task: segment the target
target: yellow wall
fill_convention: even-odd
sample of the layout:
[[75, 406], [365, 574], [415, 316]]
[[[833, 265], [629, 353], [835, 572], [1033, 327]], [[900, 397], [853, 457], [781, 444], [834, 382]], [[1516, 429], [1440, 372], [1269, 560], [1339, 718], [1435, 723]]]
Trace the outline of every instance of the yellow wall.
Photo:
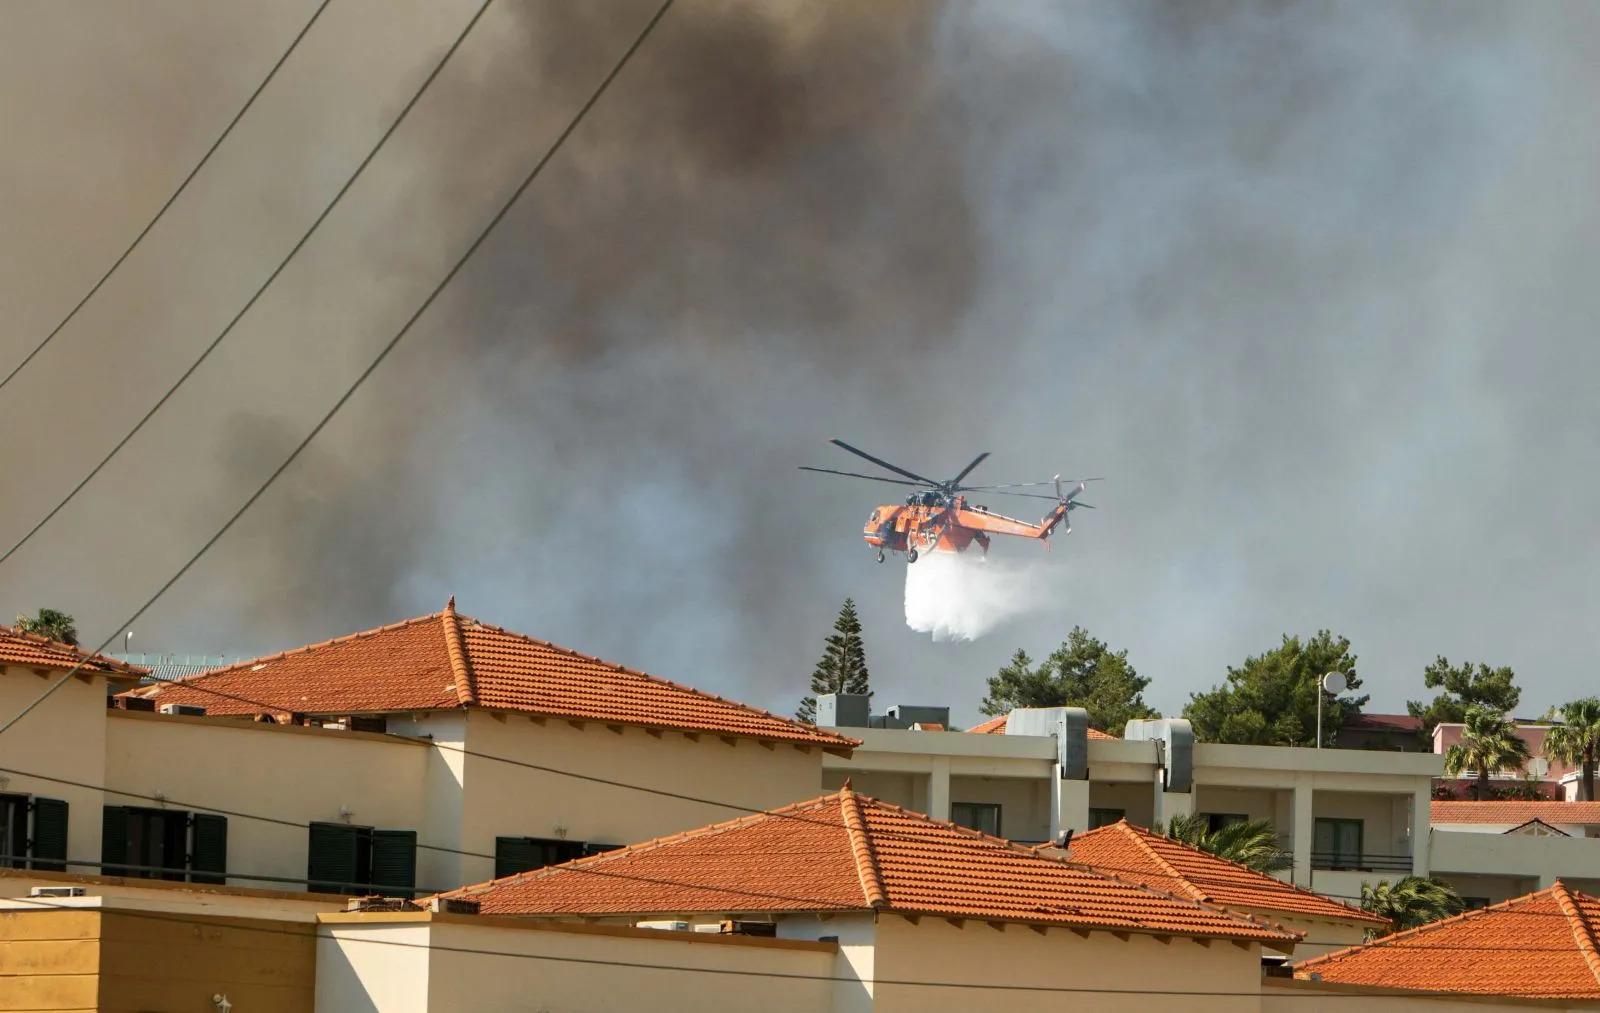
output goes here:
[[[466, 741], [473, 754], [465, 757], [461, 849], [492, 855], [496, 836], [558, 837], [607, 844], [629, 844], [747, 815], [748, 811], [774, 807], [822, 795], [820, 750], [803, 752], [787, 744], [767, 748], [749, 739], [733, 739], [731, 744], [711, 734], [694, 741], [679, 733], [662, 732], [659, 737], [629, 726], [615, 733], [602, 724], [589, 723], [580, 729], [555, 718], [538, 724], [521, 715], [499, 720], [485, 711], [467, 713]], [[479, 753], [685, 795], [728, 802], [742, 808], [703, 804], [485, 759]], [[461, 859], [463, 881], [474, 882], [492, 878], [493, 860], [467, 857]]]
[[[1208, 947], [1181, 937], [1164, 944], [1153, 937], [1133, 934], [1125, 941], [1105, 932], [1091, 932], [1086, 939], [1067, 929], [1051, 928], [1043, 936], [1022, 925], [1008, 925], [1002, 933], [979, 921], [967, 921], [961, 929], [940, 918], [922, 917], [916, 925], [899, 916], [884, 915], [877, 928], [875, 1013], [970, 1013], [974, 1009], [1007, 1008], [1030, 1011], [1123, 1010], [1145, 1013], [1153, 1009], [1246, 1013], [1259, 1010], [1260, 948], [1213, 941]], [[1240, 993], [1220, 996], [1097, 993], [1084, 991], [1011, 991], [1002, 999], [975, 989], [888, 984], [893, 981], [1028, 985], [1058, 988]]]
[[[106, 681], [96, 677], [91, 683], [74, 676], [48, 699], [0, 737], [0, 767], [38, 773], [87, 785], [102, 785], [106, 766]], [[102, 792], [1, 771], [6, 781], [3, 791], [62, 799], [68, 802], [68, 858], [98, 861], [100, 848]], [[27, 668], [0, 666], [0, 714], [9, 719], [65, 673], [49, 671], [43, 679]]]
[[315, 972], [314, 925], [260, 920], [206, 917], [193, 912], [164, 914], [102, 910], [0, 911], [0, 1010], [63, 1010], [92, 1008], [113, 1013], [161, 1010], [183, 1013], [213, 1010], [212, 996], [225, 995], [237, 1008], [264, 1013], [308, 1013], [312, 1008]]
[[[764, 1013], [815, 1013], [832, 1009], [829, 981], [763, 977], [759, 973], [717, 974], [713, 971], [766, 972], [823, 979], [833, 974], [835, 952], [831, 946], [727, 938], [710, 935], [582, 926], [532, 927], [506, 919], [465, 919], [365, 916], [363, 921], [335, 915], [325, 919], [319, 952], [318, 1013], [436, 1013], [522, 1011], [760, 1010]], [[675, 970], [620, 967], [616, 963], [661, 965]], [[579, 963], [574, 961], [606, 961], [612, 964]]]

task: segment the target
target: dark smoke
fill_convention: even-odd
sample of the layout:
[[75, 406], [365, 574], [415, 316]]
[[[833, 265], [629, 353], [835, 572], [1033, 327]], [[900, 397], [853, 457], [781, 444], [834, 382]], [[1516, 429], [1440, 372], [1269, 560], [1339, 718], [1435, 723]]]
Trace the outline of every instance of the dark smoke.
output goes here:
[[[300, 466], [139, 631], [144, 647], [257, 651], [288, 646], [435, 609], [453, 591], [465, 612], [775, 708], [792, 707], [840, 599], [859, 601], [880, 700], [949, 702], [970, 719], [986, 676], [1019, 644], [1041, 656], [1077, 622], [1130, 653], [1166, 710], [1284, 632], [1331, 626], [1353, 639], [1379, 708], [1420, 693], [1420, 668], [1438, 652], [1516, 666], [1533, 710], [1583, 690], [1589, 658], [1569, 629], [1595, 606], [1592, 526], [1597, 291], [1588, 268], [1600, 140], [1589, 112], [1598, 16], [1584, 5], [1258, 3], [742, 4], [685, 0], [473, 265]], [[47, 603], [76, 612], [87, 637], [122, 614], [263, 474], [408, 312], [648, 14], [646, 2], [511, 4], [497, 16], [298, 275], [85, 507], [0, 580], [11, 612]], [[184, 221], [198, 260], [168, 247], [40, 370], [38, 401], [0, 405], [7, 434], [88, 386], [51, 441], [8, 445], [3, 474], [30, 476], [0, 503], [7, 532], [172, 375], [338, 173], [411, 84], [388, 65], [369, 71], [371, 95], [309, 84], [217, 181], [216, 204]], [[996, 451], [979, 476], [1005, 482], [1084, 472], [1112, 477], [1049, 560], [1071, 589], [1042, 614], [971, 644], [931, 644], [902, 626], [902, 573], [874, 566], [857, 533], [869, 509], [897, 490], [794, 472], [802, 462], [848, 468], [829, 438], [840, 435], [920, 471], [951, 474], [980, 449]], [[381, 17], [351, 0], [327, 52], [382, 53], [369, 31], [419, 67], [464, 14], [443, 4]], [[183, 50], [142, 118], [200, 143], [219, 113], [172, 101], [196, 80], [249, 78]], [[44, 246], [41, 279], [95, 259], [111, 230], [89, 216], [77, 245]], [[27, 332], [66, 296], [19, 283], [4, 296]], [[43, 148], [15, 191], [69, 160], [66, 142]]]

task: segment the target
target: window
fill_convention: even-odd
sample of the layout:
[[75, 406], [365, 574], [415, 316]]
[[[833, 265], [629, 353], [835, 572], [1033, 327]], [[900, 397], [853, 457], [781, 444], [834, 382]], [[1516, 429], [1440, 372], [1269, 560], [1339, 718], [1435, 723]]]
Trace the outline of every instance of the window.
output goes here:
[[1207, 832], [1214, 833], [1228, 826], [1248, 822], [1247, 814], [1227, 813], [1207, 813], [1202, 816], [1206, 820]]
[[495, 851], [495, 879], [569, 861], [586, 854], [583, 842], [529, 837], [497, 837]]
[[1464, 904], [1465, 910], [1477, 910], [1488, 907], [1490, 903], [1489, 898], [1483, 897], [1463, 896], [1462, 899]]
[[951, 804], [951, 821], [956, 824], [997, 837], [1001, 834], [1001, 805], [992, 803], [970, 803], [959, 802]]
[[335, 823], [311, 823], [309, 831], [307, 888], [312, 891], [360, 895], [377, 894], [410, 898], [415, 892], [416, 832], [408, 830], [389, 830]]
[[216, 814], [133, 807], [107, 806], [103, 808], [101, 872], [108, 875], [220, 884], [226, 882], [227, 818]]
[[1092, 830], [1113, 824], [1125, 818], [1125, 810], [1116, 808], [1089, 808], [1089, 825], [1088, 829]]
[[65, 871], [68, 804], [64, 801], [16, 794], [0, 794], [0, 867]]
[[1363, 846], [1363, 821], [1354, 819], [1317, 818], [1314, 822], [1313, 866], [1329, 869], [1355, 869], [1361, 867]]

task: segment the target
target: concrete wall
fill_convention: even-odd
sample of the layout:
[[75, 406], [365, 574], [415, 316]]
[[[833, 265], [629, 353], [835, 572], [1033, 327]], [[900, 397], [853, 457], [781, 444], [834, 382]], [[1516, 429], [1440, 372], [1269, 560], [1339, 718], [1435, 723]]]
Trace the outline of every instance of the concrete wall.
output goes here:
[[[922, 917], [915, 925], [900, 916], [884, 915], [877, 928], [875, 1012], [880, 1013], [970, 1013], [975, 1009], [1147, 1011], [1158, 1008], [1191, 1011], [1259, 1011], [1260, 948], [1215, 941], [1208, 946], [1176, 936], [1166, 942], [1133, 933], [1126, 941], [1106, 932], [1091, 932], [1085, 938], [1067, 929], [1051, 928], [1043, 936], [1023, 925], [1009, 925], [1001, 932], [980, 921], [968, 921], [959, 929], [942, 918]], [[1001, 995], [972, 988], [947, 987], [949, 983], [1024, 985], [1077, 991], [1010, 991]]]
[[928, 805], [928, 776], [919, 774], [887, 771], [862, 771], [824, 770], [822, 780], [823, 792], [830, 792], [842, 787], [845, 780], [850, 779], [854, 791], [918, 812], [926, 813]]
[[0, 974], [0, 1010], [66, 1010], [91, 1008], [116, 1013], [161, 1010], [200, 1011], [212, 1008], [212, 996], [223, 995], [238, 1008], [266, 1013], [311, 1013], [315, 974], [314, 925], [261, 920], [94, 909], [0, 910], [0, 950], [4, 955], [4, 974]]
[[316, 1009], [321, 1013], [427, 1013], [563, 1010], [593, 1011], [759, 1009], [766, 1013], [857, 1012], [870, 1006], [838, 1006], [833, 995], [837, 948], [831, 944], [486, 918], [438, 916], [333, 916], [326, 917], [319, 946]]
[[1447, 878], [1461, 874], [1489, 874], [1534, 879], [1539, 889], [1552, 885], [1556, 879], [1600, 879], [1600, 842], [1588, 838], [1543, 837], [1434, 831], [1430, 841], [1430, 860], [1433, 871]]
[[[768, 747], [752, 740], [700, 734], [697, 739], [673, 732], [652, 733], [637, 728], [588, 723], [579, 729], [559, 718], [537, 723], [520, 714], [504, 718], [476, 710], [466, 715], [466, 741], [473, 754], [462, 758], [465, 792], [462, 803], [460, 848], [492, 855], [496, 836], [556, 837], [609, 844], [629, 844], [747, 815], [749, 811], [780, 806], [821, 795], [821, 750], [782, 744]], [[731, 804], [705, 804], [505, 763], [480, 754]], [[461, 881], [470, 883], [493, 878], [493, 859], [461, 857]]]
[[1049, 784], [1043, 780], [987, 777], [952, 777], [950, 783], [950, 800], [952, 804], [966, 802], [999, 804], [1001, 808], [1000, 836], [1013, 840], [1039, 842], [1051, 839]]
[[[106, 767], [106, 680], [99, 678], [85, 680], [75, 676], [0, 738], [0, 767], [39, 774], [92, 786], [103, 784]], [[99, 790], [1, 771], [4, 792], [36, 795], [68, 801], [68, 858], [99, 860], [102, 794]], [[26, 668], [0, 665], [0, 713], [8, 717], [21, 711], [65, 673], [49, 670], [43, 677]]]
[[1129, 822], [1148, 828], [1153, 821], [1154, 788], [1152, 783], [1106, 782], [1091, 780], [1088, 793], [1090, 808], [1123, 809]]
[[[416, 829], [425, 842], [424, 817], [433, 802], [423, 790], [430, 749], [423, 743], [388, 736], [217, 719], [114, 711], [102, 722], [106, 730], [106, 760], [102, 771], [107, 787], [146, 795], [165, 794], [172, 809], [212, 807], [297, 822], [341, 822], [341, 808], [351, 811], [349, 823], [395, 829]], [[232, 815], [228, 819], [228, 867], [230, 884], [267, 886], [274, 881], [251, 876], [303, 880], [307, 872], [307, 829]], [[448, 888], [458, 884], [436, 878], [419, 852], [418, 887]], [[153, 806], [154, 801], [111, 795], [108, 803]], [[99, 810], [95, 810], [92, 852], [99, 858]]]

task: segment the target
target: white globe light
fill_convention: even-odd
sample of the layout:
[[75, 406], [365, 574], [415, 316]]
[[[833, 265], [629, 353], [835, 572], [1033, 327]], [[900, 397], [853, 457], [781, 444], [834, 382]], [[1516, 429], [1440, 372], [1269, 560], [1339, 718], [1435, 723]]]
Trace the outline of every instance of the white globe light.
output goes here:
[[1346, 676], [1339, 672], [1329, 672], [1322, 678], [1322, 688], [1327, 692], [1334, 695], [1341, 693], [1347, 689], [1348, 684]]

